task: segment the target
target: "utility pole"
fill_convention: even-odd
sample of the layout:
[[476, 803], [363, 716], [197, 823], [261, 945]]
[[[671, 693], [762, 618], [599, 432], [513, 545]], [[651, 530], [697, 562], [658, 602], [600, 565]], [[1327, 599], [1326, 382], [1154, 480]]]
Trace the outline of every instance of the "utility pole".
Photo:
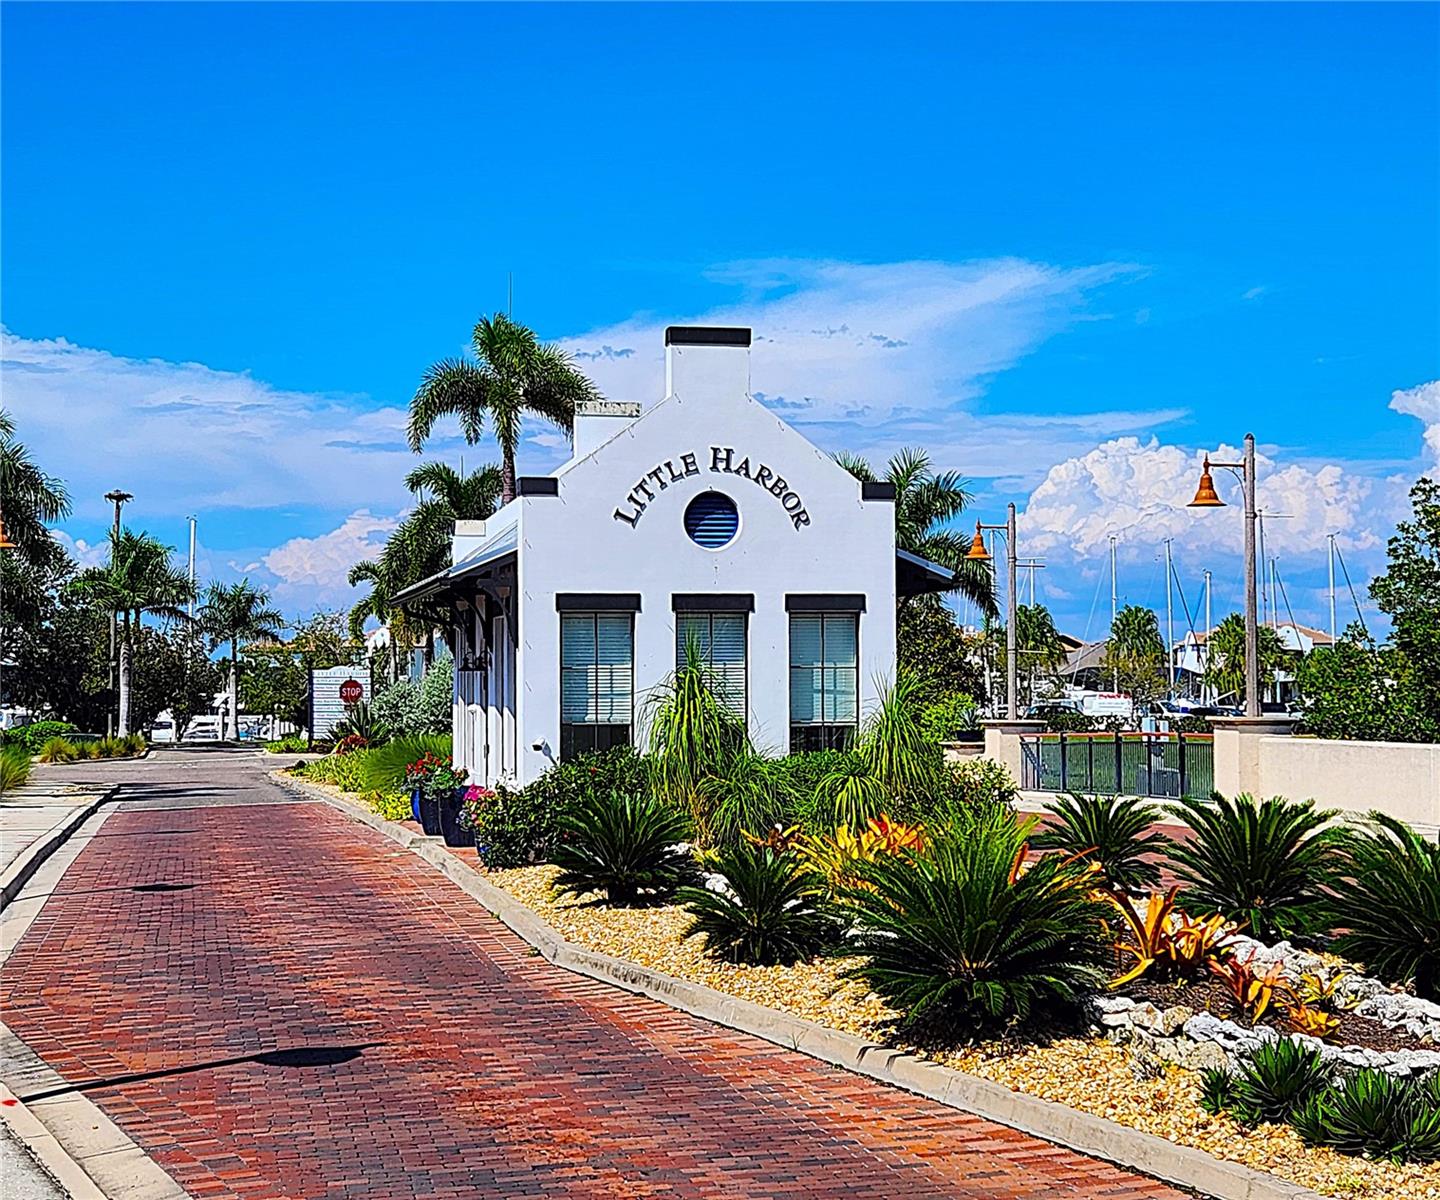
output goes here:
[[196, 547], [196, 517], [192, 515], [187, 518], [189, 525], [189, 549], [188, 572], [191, 596], [188, 606], [188, 615], [193, 623], [195, 612], [195, 588], [196, 578], [195, 569]]
[[1205, 601], [1205, 623], [1206, 637], [1203, 660], [1204, 668], [1208, 669], [1210, 650], [1210, 643], [1212, 632], [1211, 585], [1211, 571], [1207, 568], [1203, 573], [1204, 579]]
[[[116, 660], [116, 643], [119, 612], [113, 609], [109, 625], [109, 656], [107, 661], [109, 685], [116, 693], [116, 703], [118, 709], [118, 664]], [[133, 499], [133, 494], [115, 488], [103, 497], [114, 504], [111, 562], [113, 567], [115, 549], [118, 544], [121, 528], [121, 511], [123, 504]], [[107, 736], [114, 736], [118, 713], [107, 711]]]

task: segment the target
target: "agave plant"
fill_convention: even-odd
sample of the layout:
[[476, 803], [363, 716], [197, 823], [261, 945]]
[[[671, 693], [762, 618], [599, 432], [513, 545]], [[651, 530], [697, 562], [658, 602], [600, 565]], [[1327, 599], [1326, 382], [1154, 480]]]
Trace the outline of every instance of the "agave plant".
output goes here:
[[1242, 1068], [1235, 1080], [1233, 1110], [1236, 1116], [1252, 1122], [1287, 1120], [1329, 1084], [1329, 1072], [1317, 1051], [1289, 1038], [1281, 1037], [1261, 1045]]
[[601, 892], [612, 906], [630, 906], [664, 899], [695, 876], [694, 859], [681, 844], [690, 831], [684, 813], [653, 796], [608, 792], [587, 798], [573, 811], [561, 815], [559, 822], [563, 837], [552, 858], [561, 871], [554, 882], [556, 894], [580, 897]]
[[1413, 982], [1418, 996], [1440, 1001], [1440, 848], [1394, 818], [1375, 811], [1366, 830], [1353, 833], [1343, 841], [1342, 867], [1343, 885], [1333, 888], [1325, 904], [1334, 926], [1344, 931], [1336, 944], [1341, 953], [1365, 963], [1370, 971], [1399, 983]]
[[1368, 1068], [1355, 1072], [1338, 1086], [1316, 1092], [1290, 1116], [1292, 1124], [1306, 1143], [1331, 1146], [1340, 1152], [1399, 1162], [1432, 1162], [1440, 1157], [1440, 1108], [1431, 1085]]
[[1177, 875], [1187, 883], [1181, 900], [1191, 912], [1217, 912], [1245, 926], [1252, 935], [1264, 941], [1287, 937], [1310, 929], [1320, 919], [1324, 884], [1331, 878], [1338, 835], [1326, 827], [1335, 812], [1316, 809], [1311, 801], [1293, 802], [1277, 797], [1262, 801], [1244, 793], [1231, 800], [1217, 794], [1208, 801], [1184, 799], [1171, 810], [1194, 829], [1193, 840], [1175, 845], [1170, 855]]
[[346, 706], [345, 717], [331, 728], [329, 737], [337, 743], [351, 737], [359, 738], [365, 747], [379, 746], [390, 738], [390, 731], [386, 723], [378, 718], [368, 702], [362, 701]]
[[1034, 838], [1035, 848], [1060, 850], [1098, 863], [1104, 878], [1113, 888], [1128, 892], [1158, 885], [1160, 877], [1159, 865], [1146, 857], [1166, 852], [1172, 840], [1152, 828], [1162, 815], [1159, 808], [1138, 797], [1083, 795], [1074, 792], [1047, 805], [1054, 821]]
[[1102, 985], [1112, 955], [1104, 925], [1105, 908], [1092, 894], [1087, 868], [1051, 855], [1022, 870], [1034, 821], [1022, 821], [1005, 809], [991, 809], [928, 832], [928, 849], [855, 862], [856, 882], [841, 893], [857, 924], [856, 953], [862, 955], [844, 974], [865, 981], [911, 1022], [925, 1016], [949, 1016], [971, 1023], [990, 1024], [1027, 1019], [1037, 1007], [1067, 1005]]
[[836, 923], [823, 907], [821, 883], [793, 854], [743, 842], [720, 852], [714, 863], [729, 885], [729, 893], [693, 887], [680, 888], [677, 898], [694, 917], [684, 936], [703, 935], [707, 952], [726, 961], [759, 965], [789, 965], [810, 958], [835, 935]]

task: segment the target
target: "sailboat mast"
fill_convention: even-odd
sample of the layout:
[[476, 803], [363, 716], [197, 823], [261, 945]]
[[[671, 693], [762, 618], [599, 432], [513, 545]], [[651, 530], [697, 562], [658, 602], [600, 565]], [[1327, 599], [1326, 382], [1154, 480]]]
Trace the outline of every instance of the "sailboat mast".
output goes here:
[[1335, 586], [1335, 533], [1328, 534], [1328, 590], [1330, 631], [1332, 642], [1332, 648], [1337, 645], [1336, 593]]
[[1166, 564], [1166, 605], [1167, 675], [1170, 698], [1173, 698], [1175, 682], [1174, 640], [1173, 633], [1172, 566], [1172, 539], [1168, 538], [1164, 540]]

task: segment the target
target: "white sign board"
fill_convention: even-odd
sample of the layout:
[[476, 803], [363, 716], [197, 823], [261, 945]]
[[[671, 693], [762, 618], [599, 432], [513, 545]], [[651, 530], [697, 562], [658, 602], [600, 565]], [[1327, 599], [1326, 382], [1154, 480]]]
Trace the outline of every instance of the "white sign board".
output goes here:
[[368, 667], [341, 666], [310, 671], [310, 730], [313, 740], [328, 737], [333, 727], [345, 718], [347, 705], [363, 701], [367, 702], [371, 699], [370, 673]]

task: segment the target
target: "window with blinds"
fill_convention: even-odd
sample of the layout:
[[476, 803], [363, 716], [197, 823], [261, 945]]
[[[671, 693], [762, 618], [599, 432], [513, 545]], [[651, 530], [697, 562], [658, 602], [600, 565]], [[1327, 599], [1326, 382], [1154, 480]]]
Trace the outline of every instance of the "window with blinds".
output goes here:
[[693, 640], [703, 661], [711, 671], [717, 696], [727, 709], [743, 721], [747, 716], [747, 618], [744, 612], [698, 612], [685, 611], [676, 613], [676, 669], [685, 666], [687, 643]]
[[566, 762], [584, 753], [629, 743], [633, 718], [633, 616], [630, 612], [561, 613], [561, 759]]
[[846, 748], [853, 739], [858, 722], [858, 613], [792, 613], [790, 617], [790, 707], [792, 751]]

